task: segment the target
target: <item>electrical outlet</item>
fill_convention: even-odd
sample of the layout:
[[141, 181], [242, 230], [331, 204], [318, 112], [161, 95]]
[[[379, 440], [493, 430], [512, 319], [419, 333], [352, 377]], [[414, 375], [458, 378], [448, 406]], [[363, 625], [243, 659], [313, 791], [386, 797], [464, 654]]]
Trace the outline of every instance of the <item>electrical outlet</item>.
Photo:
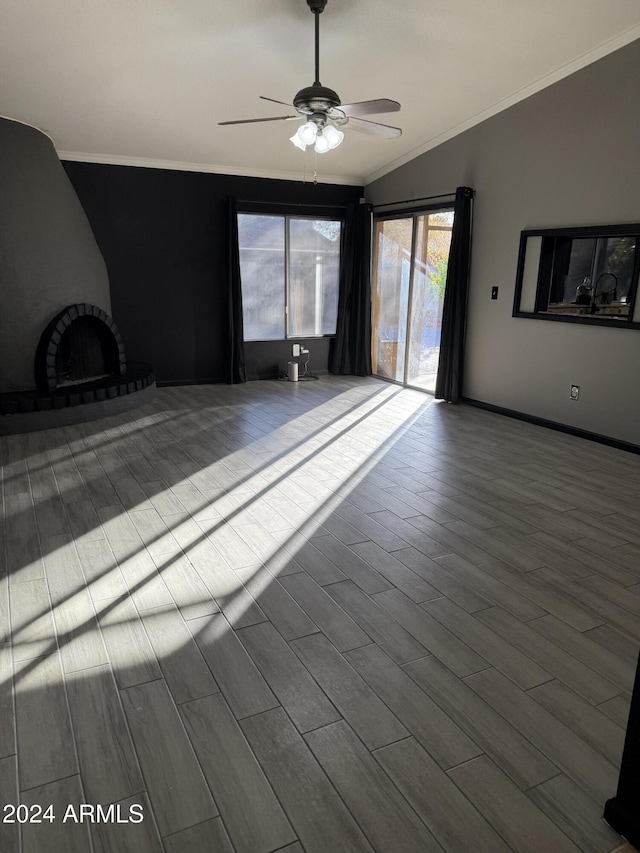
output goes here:
[[576, 385], [571, 385], [570, 390], [570, 399], [574, 401], [578, 401], [579, 398], [580, 386]]
[[292, 356], [294, 357], [298, 357], [300, 356], [301, 348], [299, 344], [295, 343], [292, 346]]

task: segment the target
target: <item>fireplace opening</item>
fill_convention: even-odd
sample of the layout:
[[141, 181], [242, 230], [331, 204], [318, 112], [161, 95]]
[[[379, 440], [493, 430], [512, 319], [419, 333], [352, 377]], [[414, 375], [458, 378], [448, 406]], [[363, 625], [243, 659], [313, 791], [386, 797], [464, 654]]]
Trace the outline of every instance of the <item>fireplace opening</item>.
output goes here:
[[154, 368], [147, 364], [127, 364], [122, 337], [115, 323], [103, 309], [87, 303], [77, 303], [62, 310], [49, 322], [40, 337], [34, 361], [36, 388], [0, 394], [0, 436], [56, 427], [95, 419], [110, 413], [128, 411], [150, 398], [155, 388]]
[[103, 322], [96, 318], [84, 316], [76, 319], [67, 327], [60, 340], [55, 358], [56, 387], [78, 383], [107, 376], [119, 370], [118, 347], [113, 335]]
[[115, 374], [123, 374], [126, 370], [125, 353], [121, 335], [114, 321], [99, 307], [87, 304], [76, 304], [66, 308], [49, 323], [41, 336], [35, 359], [35, 376], [37, 388], [42, 391], [53, 391], [60, 387], [85, 383]]

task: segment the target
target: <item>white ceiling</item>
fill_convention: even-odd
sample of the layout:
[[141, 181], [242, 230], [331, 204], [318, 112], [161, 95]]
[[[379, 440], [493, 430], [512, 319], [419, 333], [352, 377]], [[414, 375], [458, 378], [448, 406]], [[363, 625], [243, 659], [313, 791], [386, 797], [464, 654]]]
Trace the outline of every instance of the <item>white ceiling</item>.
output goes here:
[[[313, 177], [316, 156], [311, 149], [303, 153], [288, 143], [296, 122], [277, 122], [219, 128], [218, 121], [287, 114], [287, 108], [259, 100], [259, 94], [290, 102], [296, 92], [314, 80], [314, 20], [305, 0], [0, 0], [0, 114], [37, 126], [51, 135], [61, 158], [297, 179]], [[457, 133], [640, 36], [640, 3], [636, 0], [356, 0], [330, 0], [320, 19], [320, 77], [323, 84], [336, 90], [344, 103], [386, 97], [402, 102], [401, 112], [370, 118], [402, 127], [403, 136], [393, 140], [376, 139], [348, 128], [343, 146], [317, 158], [318, 181], [364, 184]]]

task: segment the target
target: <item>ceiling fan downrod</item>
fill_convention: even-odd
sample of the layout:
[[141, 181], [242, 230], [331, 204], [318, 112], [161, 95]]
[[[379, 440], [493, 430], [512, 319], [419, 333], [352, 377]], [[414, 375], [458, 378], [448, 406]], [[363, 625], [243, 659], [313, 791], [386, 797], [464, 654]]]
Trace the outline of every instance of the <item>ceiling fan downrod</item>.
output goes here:
[[315, 21], [315, 77], [314, 86], [321, 86], [319, 78], [319, 16], [324, 10], [328, 0], [307, 0], [307, 4], [314, 15]]
[[319, 77], [319, 16], [326, 7], [327, 0], [306, 0], [308, 6], [314, 15], [315, 21], [315, 79], [312, 85], [301, 90], [294, 97], [293, 104], [298, 110], [314, 117], [314, 121], [323, 127], [326, 122], [327, 111], [339, 107], [341, 102], [339, 97], [335, 91], [321, 85]]

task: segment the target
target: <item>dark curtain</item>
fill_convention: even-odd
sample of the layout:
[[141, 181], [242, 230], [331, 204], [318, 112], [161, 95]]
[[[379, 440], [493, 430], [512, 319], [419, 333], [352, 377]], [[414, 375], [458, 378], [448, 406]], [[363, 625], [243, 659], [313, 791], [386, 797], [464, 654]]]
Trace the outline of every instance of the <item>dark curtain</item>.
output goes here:
[[448, 264], [443, 311], [439, 364], [434, 397], [453, 403], [459, 402], [462, 393], [464, 346], [467, 304], [467, 296], [470, 267], [472, 211], [474, 190], [468, 187], [458, 187], [456, 191], [454, 213], [454, 219]]
[[623, 836], [636, 848], [640, 846], [640, 817], [638, 806], [640, 799], [640, 658], [637, 667], [620, 769], [616, 796], [606, 802], [603, 817], [610, 826]]
[[364, 376], [371, 374], [371, 356], [370, 352], [371, 328], [370, 258], [372, 209], [369, 204], [348, 205], [342, 243], [337, 329], [330, 357], [329, 370], [334, 374], [348, 374]]
[[226, 269], [227, 280], [228, 330], [228, 338], [226, 372], [226, 380], [228, 384], [247, 382], [244, 345], [242, 300], [237, 213], [237, 203], [235, 198], [227, 198], [226, 227], [227, 264]]

